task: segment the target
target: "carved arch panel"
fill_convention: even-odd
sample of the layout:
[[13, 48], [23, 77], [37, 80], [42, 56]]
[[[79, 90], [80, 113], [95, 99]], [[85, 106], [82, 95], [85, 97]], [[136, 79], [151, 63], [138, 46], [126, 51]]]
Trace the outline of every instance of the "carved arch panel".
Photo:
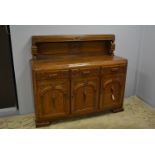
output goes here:
[[62, 84], [61, 82], [57, 81], [54, 82], [56, 83], [47, 83], [46, 85], [46, 81], [42, 86], [41, 84], [38, 95], [39, 105], [40, 117], [44, 118], [49, 117], [59, 117], [64, 116], [68, 114], [70, 110], [69, 107], [70, 102], [69, 97], [69, 81], [67, 80]]
[[71, 100], [72, 106], [71, 104], [72, 113], [75, 114], [90, 113], [88, 112], [96, 111], [98, 107], [98, 103], [99, 87], [99, 79], [97, 78], [90, 78], [85, 79], [81, 79], [73, 80], [72, 83], [71, 88], [72, 86], [72, 96]]
[[122, 103], [123, 87], [124, 81], [123, 83], [124, 79], [123, 76], [113, 77], [114, 76], [110, 77], [107, 77], [109, 78], [103, 77], [102, 76], [101, 85], [101, 90], [100, 103], [101, 109], [106, 109], [104, 110], [108, 109], [120, 107]]

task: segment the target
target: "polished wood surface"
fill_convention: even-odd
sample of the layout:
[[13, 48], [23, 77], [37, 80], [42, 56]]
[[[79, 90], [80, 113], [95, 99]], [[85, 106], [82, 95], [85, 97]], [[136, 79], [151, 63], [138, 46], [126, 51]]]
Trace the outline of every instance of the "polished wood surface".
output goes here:
[[87, 115], [104, 112], [105, 111], [121, 111], [123, 108], [123, 102], [127, 65], [127, 59], [122, 58], [120, 57], [114, 56], [115, 42], [115, 35], [73, 35], [69, 36], [32, 36], [32, 51], [33, 59], [31, 60], [33, 77], [34, 99], [35, 104], [36, 120], [36, 126], [41, 126], [50, 124], [53, 120], [64, 119], [72, 117], [79, 117], [85, 115]]
[[44, 70], [59, 69], [65, 68], [67, 69], [71, 68], [86, 67], [101, 66], [105, 66], [122, 65], [126, 65], [127, 61], [126, 59], [123, 59], [119, 57], [115, 56], [108, 56], [100, 55], [98, 56], [94, 55], [88, 56], [84, 56], [78, 55], [80, 56], [71, 56], [55, 57], [47, 59], [41, 59], [33, 60], [32, 63], [33, 70], [40, 71]]
[[62, 56], [71, 55], [75, 56], [80, 55], [91, 55], [97, 53], [95, 54], [106, 55], [113, 55], [113, 51], [115, 50], [115, 42], [114, 44], [115, 36], [113, 35], [69, 35], [63, 36], [59, 35], [61, 36], [33, 36], [32, 39], [32, 52], [33, 58], [41, 59], [46, 58], [49, 56]]
[[45, 36], [47, 35], [41, 36], [32, 36], [32, 45], [36, 44], [37, 43], [52, 42], [66, 42], [77, 41], [75, 42], [80, 41], [97, 41], [95, 40], [99, 41], [102, 40], [100, 41], [105, 41], [103, 40], [108, 41], [115, 40], [115, 35], [111, 34], [103, 35], [99, 35], [99, 34], [97, 35], [51, 35], [51, 36], [49, 35]]

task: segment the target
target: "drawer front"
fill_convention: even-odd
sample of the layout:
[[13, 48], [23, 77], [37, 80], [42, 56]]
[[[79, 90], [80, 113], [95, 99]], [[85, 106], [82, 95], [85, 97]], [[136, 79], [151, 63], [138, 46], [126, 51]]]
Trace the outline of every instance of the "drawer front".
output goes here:
[[100, 69], [98, 68], [81, 68], [77, 69], [72, 69], [71, 73], [73, 74], [71, 74], [72, 78], [83, 77], [89, 77], [94, 76], [98, 76], [99, 74]]
[[112, 67], [102, 67], [102, 69], [101, 74], [104, 75], [115, 74], [119, 74], [127, 72], [126, 71], [126, 66], [116, 66]]
[[58, 79], [65, 78], [69, 78], [69, 71], [67, 70], [58, 70], [60, 71], [56, 71], [44, 72], [40, 72], [36, 74], [37, 81], [38, 80], [43, 80]]

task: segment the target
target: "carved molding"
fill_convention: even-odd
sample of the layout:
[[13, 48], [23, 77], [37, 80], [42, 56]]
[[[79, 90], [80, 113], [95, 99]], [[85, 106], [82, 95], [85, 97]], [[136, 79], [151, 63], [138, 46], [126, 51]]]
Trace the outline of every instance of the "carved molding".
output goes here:
[[114, 56], [115, 47], [115, 43], [114, 40], [110, 42], [110, 55]]

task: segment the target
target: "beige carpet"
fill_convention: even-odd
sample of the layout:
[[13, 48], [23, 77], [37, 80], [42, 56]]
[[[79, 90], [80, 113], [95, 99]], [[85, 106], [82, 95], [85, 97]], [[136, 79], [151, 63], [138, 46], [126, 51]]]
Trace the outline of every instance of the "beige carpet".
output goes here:
[[[152, 107], [142, 101], [138, 98], [134, 96], [127, 98], [124, 101], [124, 109], [126, 109], [122, 112], [114, 113], [109, 113], [97, 116], [71, 120], [56, 123], [44, 128], [48, 128], [59, 129], [57, 128], [66, 129], [71, 129], [69, 128], [76, 129], [91, 129], [89, 128], [98, 129], [106, 129], [110, 128], [119, 129], [132, 129], [151, 128], [155, 128], [155, 108]], [[35, 128], [34, 115], [35, 114], [30, 114], [28, 115], [22, 115], [10, 117], [2, 118], [0, 118], [0, 128], [7, 129], [7, 128], [11, 129], [16, 128]]]

